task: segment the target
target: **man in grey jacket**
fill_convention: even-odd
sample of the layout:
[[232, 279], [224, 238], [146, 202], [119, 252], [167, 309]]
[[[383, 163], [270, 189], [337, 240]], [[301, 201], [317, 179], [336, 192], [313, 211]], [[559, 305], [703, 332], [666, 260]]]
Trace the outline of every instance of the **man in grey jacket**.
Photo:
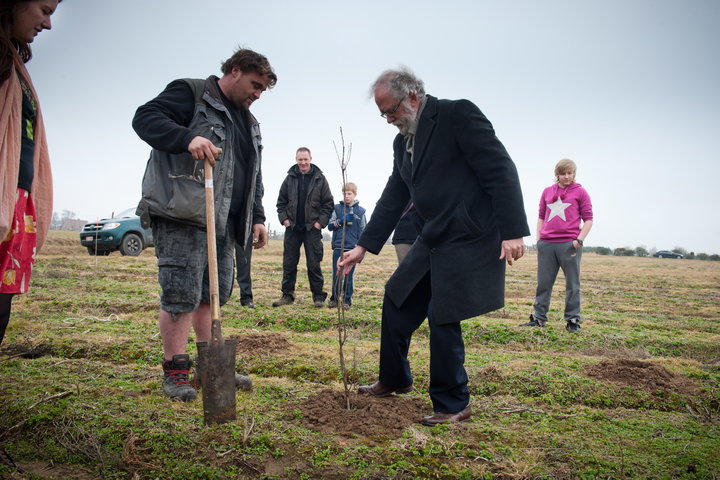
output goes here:
[[300, 147], [296, 152], [296, 165], [290, 168], [287, 176], [280, 189], [277, 204], [279, 220], [286, 228], [284, 235], [282, 294], [281, 298], [271, 304], [275, 307], [293, 304], [295, 299], [295, 287], [301, 244], [305, 249], [307, 270], [315, 308], [323, 307], [327, 294], [323, 289], [324, 283], [320, 265], [323, 257], [322, 230], [328, 223], [333, 211], [334, 203], [328, 183], [320, 169], [313, 164], [310, 150], [306, 147]]
[[[277, 78], [266, 57], [248, 49], [239, 49], [221, 65], [222, 77], [211, 76], [206, 79], [186, 79], [173, 81], [154, 99], [138, 108], [133, 121], [133, 128], [152, 149], [143, 181], [142, 198], [137, 213], [152, 226], [159, 271], [158, 278], [161, 288], [159, 323], [164, 353], [164, 371], [163, 390], [169, 398], [190, 401], [198, 395], [188, 379], [192, 364], [186, 351], [190, 327], [194, 328], [197, 341], [209, 341], [211, 334], [211, 319], [207, 263], [207, 239], [206, 235], [204, 161], [208, 160], [214, 167], [213, 176], [215, 202], [220, 304], [226, 303], [232, 290], [235, 240], [243, 247], [249, 237], [257, 249], [266, 243], [265, 217], [261, 202], [262, 188], [260, 172], [262, 146], [258, 123], [248, 110], [265, 90], [274, 86]], [[236, 386], [250, 387], [249, 378], [236, 375]]]

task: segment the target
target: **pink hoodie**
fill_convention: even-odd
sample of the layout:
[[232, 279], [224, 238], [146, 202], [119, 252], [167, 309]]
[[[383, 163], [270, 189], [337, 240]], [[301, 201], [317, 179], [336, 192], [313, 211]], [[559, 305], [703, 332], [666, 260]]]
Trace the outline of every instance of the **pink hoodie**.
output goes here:
[[586, 190], [578, 183], [574, 183], [563, 189], [557, 184], [547, 187], [542, 193], [539, 204], [539, 218], [545, 221], [540, 233], [540, 240], [556, 243], [572, 241], [577, 238], [581, 230], [581, 220], [585, 222], [593, 219], [592, 205], [590, 197]]

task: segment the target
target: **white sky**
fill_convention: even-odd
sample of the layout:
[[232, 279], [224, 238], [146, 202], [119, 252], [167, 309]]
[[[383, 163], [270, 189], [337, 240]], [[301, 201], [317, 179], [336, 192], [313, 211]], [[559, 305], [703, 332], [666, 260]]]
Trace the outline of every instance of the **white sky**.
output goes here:
[[359, 202], [371, 212], [391, 171], [394, 128], [385, 124], [367, 93], [369, 86], [383, 69], [406, 65], [425, 81], [427, 92], [440, 98], [470, 98], [486, 114], [519, 169], [531, 232], [525, 243], [533, 244], [540, 191], [552, 182], [555, 162], [569, 157], [578, 163], [578, 181], [591, 193], [596, 221], [586, 245], [670, 249], [678, 246], [694, 252], [720, 253], [720, 195], [716, 186], [720, 171], [720, 3], [715, 0], [493, 0], [388, 2], [299, 1], [245, 2], [238, 0], [63, 0], [53, 18], [53, 30], [40, 33], [33, 45], [34, 58], [28, 65], [44, 111], [54, 171], [55, 211], [71, 210], [81, 219], [94, 220], [136, 205], [149, 148], [130, 128], [135, 109], [158, 94], [172, 79], [220, 74], [219, 65], [240, 45], [267, 55], [279, 77], [278, 85], [251, 108], [261, 123], [264, 143], [265, 208], [271, 230], [279, 227], [275, 209], [278, 190], [299, 146], [311, 147], [314, 163], [324, 171], [338, 200], [342, 178], [332, 141], [340, 143], [339, 127], [353, 146], [348, 179], [359, 184]]

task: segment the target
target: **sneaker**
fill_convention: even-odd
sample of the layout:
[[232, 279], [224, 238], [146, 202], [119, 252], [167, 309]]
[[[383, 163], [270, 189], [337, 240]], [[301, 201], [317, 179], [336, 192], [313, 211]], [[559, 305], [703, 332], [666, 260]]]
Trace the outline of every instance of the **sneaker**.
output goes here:
[[273, 307], [277, 307], [281, 306], [290, 305], [294, 303], [294, 297], [288, 294], [283, 294], [279, 300], [273, 302], [272, 305]]
[[192, 362], [187, 354], [179, 354], [173, 356], [171, 361], [163, 361], [164, 377], [162, 385], [163, 392], [171, 399], [177, 399], [186, 402], [197, 399], [197, 392], [192, 386], [189, 381], [189, 372], [192, 366]]
[[336, 308], [338, 304], [336, 300], [331, 299], [328, 303], [328, 308]]
[[575, 333], [580, 331], [580, 326], [579, 321], [576, 317], [572, 319], [568, 320], [565, 329], [569, 332]]
[[252, 299], [245, 299], [241, 300], [241, 305], [242, 307], [251, 308], [251, 309], [256, 307]]
[[[249, 377], [235, 373], [235, 385], [236, 389], [243, 391], [252, 391], [252, 381]], [[201, 374], [199, 369], [196, 369], [192, 384], [196, 389], [200, 389], [202, 384], [201, 381]]]
[[529, 321], [520, 325], [522, 327], [541, 327], [539, 328], [545, 327], [546, 323], [546, 320], [542, 320], [537, 318], [532, 314], [530, 314], [529, 319]]

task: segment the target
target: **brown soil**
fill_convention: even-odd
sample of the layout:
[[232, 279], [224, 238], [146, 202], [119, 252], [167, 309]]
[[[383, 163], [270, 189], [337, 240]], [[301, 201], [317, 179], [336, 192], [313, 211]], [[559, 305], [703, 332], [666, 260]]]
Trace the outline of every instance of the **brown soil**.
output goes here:
[[239, 354], [248, 354], [257, 355], [267, 353], [271, 353], [290, 350], [291, 344], [283, 335], [276, 333], [265, 334], [255, 333], [242, 335], [234, 335], [230, 337], [237, 340], [237, 350]]
[[378, 398], [350, 393], [351, 409], [347, 410], [343, 392], [327, 389], [312, 395], [298, 405], [288, 405], [289, 417], [296, 408], [300, 410], [302, 414], [300, 421], [304, 426], [320, 432], [348, 437], [362, 436], [369, 437], [399, 437], [405, 428], [418, 422], [424, 416], [432, 413], [432, 409], [427, 400], [415, 397], [394, 395], [386, 398]]
[[1, 352], [9, 357], [18, 357], [30, 359], [38, 358], [43, 356], [53, 354], [52, 349], [50, 345], [45, 344], [33, 345], [28, 342], [21, 342], [14, 344], [7, 344], [3, 346]]
[[647, 390], [651, 392], [664, 391], [674, 391], [688, 394], [696, 391], [696, 387], [692, 381], [684, 377], [675, 374], [663, 367], [654, 363], [630, 359], [608, 359], [587, 368], [587, 375], [600, 380], [613, 382]]

